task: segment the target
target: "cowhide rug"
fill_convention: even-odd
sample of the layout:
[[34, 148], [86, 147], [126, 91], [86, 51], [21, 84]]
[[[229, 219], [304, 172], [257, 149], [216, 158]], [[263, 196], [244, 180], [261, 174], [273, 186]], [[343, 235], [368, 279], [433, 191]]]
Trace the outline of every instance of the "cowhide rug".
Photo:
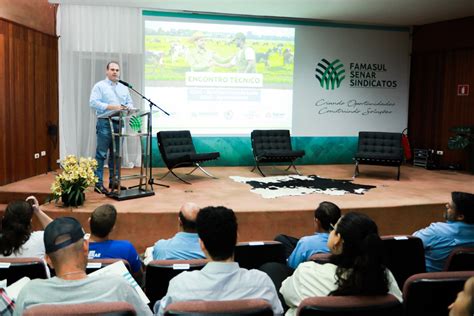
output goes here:
[[322, 178], [315, 175], [304, 176], [294, 175], [290, 175], [288, 176], [280, 176], [252, 178], [248, 178], [236, 176], [230, 176], [231, 179], [237, 182], [249, 184], [252, 187], [251, 192], [259, 194], [264, 198], [275, 198], [285, 196], [296, 196], [314, 193], [319, 193], [331, 195], [342, 195], [351, 193], [360, 195], [369, 190], [376, 187], [369, 185], [361, 185], [352, 183], [352, 180], [341, 180]]

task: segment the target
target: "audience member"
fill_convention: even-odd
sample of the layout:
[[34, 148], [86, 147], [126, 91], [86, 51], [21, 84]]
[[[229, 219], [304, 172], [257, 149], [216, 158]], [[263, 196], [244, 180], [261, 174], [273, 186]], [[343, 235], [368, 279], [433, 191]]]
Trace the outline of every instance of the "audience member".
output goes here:
[[98, 207], [93, 211], [89, 220], [90, 229], [91, 233], [88, 258], [91, 259], [97, 259], [110, 258], [127, 260], [130, 265], [134, 277], [141, 285], [143, 276], [142, 265], [138, 254], [131, 242], [124, 240], [113, 240], [109, 239], [109, 235], [113, 230], [116, 222], [117, 214], [116, 208], [113, 205], [105, 204]]
[[320, 264], [311, 261], [300, 264], [292, 276], [283, 281], [280, 291], [289, 309], [285, 315], [295, 315], [298, 306], [302, 300], [308, 297], [318, 296], [375, 295], [392, 294], [400, 301], [402, 301], [402, 294], [393, 275], [383, 264], [382, 252], [382, 242], [379, 236], [376, 224], [367, 215], [351, 212], [341, 217], [335, 227], [331, 232], [328, 241], [328, 246], [331, 251], [330, 263]]
[[338, 206], [331, 202], [325, 201], [320, 203], [318, 207], [314, 212], [314, 223], [315, 231], [314, 235], [302, 237], [301, 239], [285, 235], [278, 235], [275, 239], [283, 244], [288, 258], [288, 266], [295, 270], [299, 264], [308, 260], [314, 253], [329, 253], [329, 249], [327, 246], [327, 242], [331, 228], [331, 225], [335, 225], [341, 215], [341, 211]]
[[234, 212], [230, 209], [221, 206], [217, 207], [207, 207], [200, 210], [197, 216], [196, 222], [200, 245], [203, 251], [210, 260], [202, 270], [187, 272], [183, 272], [171, 280], [165, 297], [155, 305], [155, 310], [162, 316], [167, 305], [173, 302], [196, 300], [227, 300], [250, 299], [266, 299], [272, 306], [274, 314], [282, 314], [283, 310], [273, 283], [267, 275], [261, 271], [242, 269], [233, 259], [234, 250], [237, 240], [237, 221]]
[[177, 260], [200, 259], [204, 259], [205, 256], [199, 245], [199, 238], [196, 229], [196, 218], [200, 208], [194, 203], [188, 203], [183, 204], [179, 212], [178, 219], [179, 228], [180, 232], [170, 239], [163, 239], [156, 242], [153, 249], [153, 260]]
[[20, 292], [16, 302], [15, 315], [22, 315], [23, 311], [29, 307], [36, 304], [67, 303], [72, 304], [76, 303], [124, 301], [133, 305], [138, 315], [151, 315], [151, 311], [148, 307], [140, 298], [137, 293], [123, 277], [116, 275], [101, 275], [87, 276], [86, 271], [88, 248], [89, 244], [88, 237], [77, 220], [71, 217], [63, 217], [53, 220], [46, 228], [44, 234], [44, 240], [47, 262], [55, 268], [56, 276], [50, 279], [35, 279], [29, 282]]
[[449, 306], [450, 311], [449, 316], [470, 316], [474, 315], [474, 303], [473, 299], [474, 293], [474, 277], [470, 277], [465, 283], [463, 291], [459, 292], [457, 297], [454, 303]]
[[446, 222], [441, 222], [433, 223], [429, 226], [414, 233], [415, 236], [422, 239], [425, 250], [426, 271], [431, 272], [442, 271], [449, 255], [454, 248], [464, 246], [469, 247], [474, 245], [474, 194], [459, 192], [451, 192], [452, 201], [446, 204], [446, 211], [444, 215]]
[[8, 204], [2, 219], [2, 225], [0, 237], [0, 257], [37, 257], [44, 258], [45, 253], [45, 249], [43, 241], [43, 231], [31, 231], [32, 227], [32, 218], [34, 214], [43, 228], [43, 229], [53, 220], [39, 208], [39, 204], [37, 200], [34, 196], [30, 196], [24, 201], [13, 201]]

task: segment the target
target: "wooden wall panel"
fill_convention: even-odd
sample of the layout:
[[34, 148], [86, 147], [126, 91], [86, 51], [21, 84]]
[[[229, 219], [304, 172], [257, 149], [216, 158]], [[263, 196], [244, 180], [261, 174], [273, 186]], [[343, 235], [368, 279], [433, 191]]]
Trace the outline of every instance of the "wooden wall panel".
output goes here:
[[[0, 84], [2, 88], [0, 94], [1, 131], [3, 140], [0, 144], [1, 160], [0, 165], [0, 185], [16, 181], [36, 175], [55, 167], [55, 162], [59, 155], [58, 150], [52, 150], [51, 141], [47, 132], [48, 124], [58, 124], [58, 87], [57, 76], [58, 68], [57, 53], [58, 45], [56, 37], [44, 34], [14, 23], [0, 19], [0, 35], [3, 39], [0, 43], [0, 64], [4, 65], [0, 78]], [[46, 150], [46, 156], [35, 159], [34, 154]]]
[[[449, 137], [453, 135], [449, 128], [462, 125], [474, 125], [474, 37], [458, 36], [460, 34], [466, 34], [466, 27], [474, 28], [474, 17], [465, 19], [419, 27], [414, 29], [412, 61], [410, 80], [409, 137], [413, 148], [427, 148], [444, 151], [444, 155], [439, 157], [441, 167], [446, 167], [452, 164], [461, 164], [465, 169], [474, 162], [468, 160], [467, 151], [451, 150], [447, 146]], [[470, 84], [470, 96], [457, 96], [457, 84]], [[458, 35], [450, 37], [445, 35], [450, 33]]]
[[5, 48], [5, 36], [2, 31], [2, 27], [5, 25], [0, 22], [0, 185], [2, 180], [6, 179], [6, 169], [7, 167], [6, 162], [7, 158], [5, 145], [6, 143], [6, 136], [4, 131], [6, 130], [6, 81], [5, 77], [6, 71], [6, 65], [4, 56], [6, 55]]
[[49, 3], [48, 0], [0, 0], [0, 18], [15, 22], [35, 30], [43, 32], [50, 35], [56, 35], [56, 13], [58, 5]]

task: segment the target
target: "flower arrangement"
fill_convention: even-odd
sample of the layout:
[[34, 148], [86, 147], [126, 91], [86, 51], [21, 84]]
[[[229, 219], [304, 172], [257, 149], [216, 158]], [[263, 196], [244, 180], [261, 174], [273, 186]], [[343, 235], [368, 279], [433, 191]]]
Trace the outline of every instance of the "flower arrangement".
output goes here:
[[75, 155], [70, 155], [61, 161], [62, 172], [58, 175], [56, 177], [51, 187], [52, 194], [51, 199], [57, 201], [61, 198], [65, 206], [78, 206], [83, 204], [85, 197], [84, 192], [89, 186], [93, 186], [98, 180], [94, 173], [97, 167], [97, 162], [95, 159], [82, 157], [78, 159]]

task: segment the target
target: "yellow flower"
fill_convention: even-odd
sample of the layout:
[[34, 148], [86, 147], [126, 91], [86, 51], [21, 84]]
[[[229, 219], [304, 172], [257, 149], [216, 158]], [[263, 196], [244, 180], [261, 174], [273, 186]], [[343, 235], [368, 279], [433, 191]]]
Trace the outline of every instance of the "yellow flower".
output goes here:
[[97, 162], [95, 159], [88, 157], [87, 158], [83, 157], [78, 158], [74, 155], [67, 155], [61, 162], [62, 172], [56, 176], [55, 180], [51, 186], [52, 198], [57, 201], [66, 192], [70, 195], [77, 191], [83, 191], [87, 188], [96, 184], [98, 179], [95, 175], [95, 171], [97, 167]]

